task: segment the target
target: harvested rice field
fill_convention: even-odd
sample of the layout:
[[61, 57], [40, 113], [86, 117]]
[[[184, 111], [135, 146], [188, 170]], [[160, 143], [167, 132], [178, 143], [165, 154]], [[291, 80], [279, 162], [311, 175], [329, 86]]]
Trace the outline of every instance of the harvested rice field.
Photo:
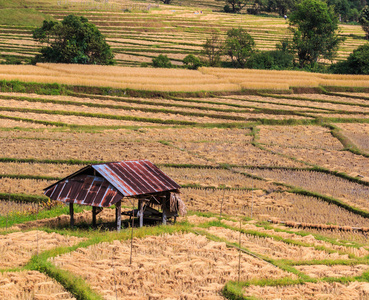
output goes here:
[[[289, 33], [284, 18], [220, 13], [224, 4], [212, 0], [192, 3], [174, 0], [171, 5], [116, 0], [106, 1], [41, 1], [29, 6], [57, 20], [72, 13], [85, 16], [101, 30], [116, 55], [117, 66], [50, 64], [24, 65], [0, 65], [0, 299], [249, 299], [369, 299], [369, 129], [368, 76], [333, 75], [292, 71], [269, 71], [202, 67], [197, 70], [151, 68], [152, 58], [165, 53], [177, 67], [188, 53], [199, 56], [204, 42], [216, 28], [223, 37], [229, 28], [241, 26], [254, 37], [258, 49], [270, 50]], [[97, 214], [94, 220], [91, 206], [74, 205], [74, 224], [70, 224], [70, 205], [50, 200], [43, 193], [45, 188], [91, 164], [140, 159], [148, 159], [180, 185], [180, 194], [188, 214], [169, 219], [166, 226], [161, 225], [161, 217], [145, 219], [141, 228], [136, 217], [132, 218], [132, 209], [138, 209], [135, 198], [122, 197], [122, 229], [117, 233], [115, 206], [94, 210]], [[24, 62], [39, 52], [41, 46], [32, 40], [32, 26], [0, 26], [0, 60], [18, 59]], [[358, 46], [365, 43], [361, 26], [341, 24], [341, 35], [348, 37], [339, 50], [338, 60], [343, 60]]]
[[[54, 287], [45, 292], [45, 298], [65, 299], [81, 296], [76, 289], [103, 299], [189, 299], [202, 298], [214, 299], [226, 297], [231, 283], [267, 282], [266, 286], [255, 289], [253, 296], [264, 299], [263, 288], [280, 288], [270, 293], [278, 295], [320, 295], [326, 293], [332, 297], [365, 297], [369, 247], [367, 236], [369, 231], [368, 188], [369, 177], [366, 138], [369, 132], [359, 113], [365, 115], [365, 94], [343, 95], [298, 94], [294, 89], [287, 94], [258, 94], [242, 93], [222, 95], [194, 94], [151, 94], [136, 92], [104, 94], [99, 88], [74, 91], [70, 94], [48, 95], [32, 90], [14, 91], [3, 85], [0, 92], [0, 228], [3, 253], [0, 268], [6, 275], [16, 269], [19, 276], [30, 269], [37, 271], [41, 265], [46, 274], [53, 274], [60, 283], [70, 282], [72, 289], [54, 294]], [[115, 209], [105, 209], [97, 215], [96, 229], [92, 227], [93, 217], [89, 206], [76, 207], [73, 230], [69, 228], [69, 206], [48, 202], [43, 193], [44, 188], [92, 163], [138, 159], [149, 159], [181, 186], [181, 196], [189, 213], [166, 226], [155, 227], [153, 221], [144, 221], [144, 228], [138, 228], [138, 220], [122, 215], [122, 231], [115, 233]], [[130, 198], [122, 198], [123, 211], [128, 213], [137, 204]], [[323, 292], [310, 292], [308, 288], [298, 290], [310, 284], [324, 285]], [[245, 296], [252, 295], [246, 287], [238, 292]], [[133, 220], [132, 258], [130, 240]], [[340, 289], [331, 288], [331, 284], [341, 284]], [[52, 69], [42, 68], [43, 72], [56, 72]], [[278, 284], [279, 279], [289, 284]], [[354, 293], [350, 286], [358, 287]], [[302, 284], [294, 287], [297, 280]]]
[[261, 287], [252, 285], [245, 289], [245, 296], [253, 296], [258, 298], [256, 299], [274, 299], [284, 297], [306, 299], [337, 299], [341, 300], [348, 299], [364, 299], [368, 297], [368, 291], [369, 285], [365, 282], [360, 283], [356, 282], [351, 284], [331, 283], [307, 283], [299, 285], [295, 285], [280, 287]]
[[[161, 298], [164, 291], [166, 297], [177, 298], [193, 298], [222, 299], [220, 292], [225, 282], [237, 275], [237, 267], [239, 259], [239, 254], [237, 250], [227, 248], [226, 243], [209, 241], [206, 237], [193, 234], [176, 234], [157, 237], [150, 237], [133, 240], [133, 249], [135, 260], [129, 267], [129, 259], [130, 243], [117, 241], [110, 244], [104, 243], [77, 250], [68, 254], [54, 258], [52, 262], [59, 267], [81, 276], [107, 299], [113, 298], [117, 295], [124, 298], [146, 299], [152, 297]], [[265, 262], [256, 259], [248, 255], [241, 255], [241, 265], [245, 271], [240, 279], [245, 280], [253, 278], [276, 278], [289, 275]]]
[[10, 272], [0, 273], [0, 297], [3, 299], [36, 299], [75, 300], [76, 298], [70, 293], [64, 289], [62, 285], [44, 274], [36, 271], [23, 271], [21, 272]]
[[42, 231], [34, 230], [33, 231], [23, 232], [16, 232], [0, 236], [0, 254], [1, 252], [0, 264], [2, 269], [13, 268], [26, 264], [32, 256], [40, 252], [62, 246], [71, 246], [79, 243], [82, 239], [70, 236], [66, 236], [66, 237], [56, 233], [47, 233]]

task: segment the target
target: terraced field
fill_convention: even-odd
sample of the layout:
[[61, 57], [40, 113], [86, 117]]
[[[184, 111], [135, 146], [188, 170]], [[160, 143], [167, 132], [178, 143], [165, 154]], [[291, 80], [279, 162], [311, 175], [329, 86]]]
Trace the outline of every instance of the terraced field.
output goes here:
[[[325, 78], [323, 74], [310, 75], [293, 73], [226, 71], [221, 78], [217, 69], [203, 69], [195, 73], [178, 70], [167, 83], [171, 91], [146, 89], [138, 90], [97, 85], [72, 85], [73, 77], [67, 84], [51, 82], [65, 79], [59, 74], [74, 73], [79, 67], [63, 65], [1, 67], [0, 79], [9, 79], [8, 75], [23, 81], [2, 81], [0, 93], [0, 245], [1, 295], [29, 295], [58, 299], [134, 299], [193, 298], [252, 297], [260, 298], [293, 296], [300, 298], [333, 297], [339, 299], [367, 298], [369, 244], [367, 238], [369, 230], [368, 115], [369, 99], [365, 85], [355, 89], [356, 84], [368, 81], [366, 77]], [[134, 228], [132, 244], [130, 238], [132, 233], [128, 219], [123, 219], [124, 228], [119, 234], [111, 229], [115, 210], [105, 209], [98, 217], [98, 229], [92, 229], [89, 207], [76, 207], [76, 228], [69, 229], [68, 207], [50, 202], [42, 194], [43, 188], [90, 163], [137, 159], [149, 159], [182, 186], [181, 196], [187, 206], [188, 214], [169, 226]], [[102, 80], [124, 69], [132, 75], [116, 81], [155, 86], [154, 82], [140, 83], [143, 77], [149, 78], [150, 70], [139, 73], [139, 69], [94, 67], [83, 69], [84, 75], [91, 79], [96, 75]], [[244, 89], [240, 84], [252, 76], [262, 84], [279, 76], [289, 85], [284, 89]], [[193, 92], [184, 90], [180, 82], [192, 79], [204, 88]], [[212, 81], [236, 85], [237, 89], [211, 90]], [[351, 87], [325, 85], [324, 80], [351, 83]], [[164, 71], [158, 69], [157, 80], [168, 77]], [[126, 199], [123, 207], [132, 209], [132, 203]]]
[[[174, 1], [172, 5], [165, 5], [154, 2], [148, 2], [142, 3], [130, 1], [74, 1], [69, 0], [40, 2], [32, 0], [22, 1], [47, 17], [59, 20], [70, 14], [81, 15], [87, 17], [89, 21], [95, 24], [106, 37], [115, 54], [118, 65], [139, 66], [143, 63], [151, 63], [153, 58], [161, 54], [167, 55], [171, 60], [173, 64], [182, 65], [183, 58], [189, 54], [199, 55], [206, 38], [215, 30], [219, 30], [223, 36], [228, 29], [240, 27], [246, 29], [255, 40], [258, 50], [273, 50], [278, 42], [289, 35], [288, 24], [283, 18], [262, 17], [244, 14], [235, 16], [231, 14], [221, 13], [223, 2], [213, 0], [209, 1], [192, 3], [188, 7], [186, 2]], [[0, 58], [15, 58], [23, 60], [28, 60], [38, 53], [40, 46], [33, 41], [31, 32], [35, 27], [15, 26], [0, 26]], [[365, 43], [364, 34], [360, 26], [341, 24], [341, 35], [347, 38], [340, 47], [337, 60], [341, 60], [348, 56], [354, 49]]]

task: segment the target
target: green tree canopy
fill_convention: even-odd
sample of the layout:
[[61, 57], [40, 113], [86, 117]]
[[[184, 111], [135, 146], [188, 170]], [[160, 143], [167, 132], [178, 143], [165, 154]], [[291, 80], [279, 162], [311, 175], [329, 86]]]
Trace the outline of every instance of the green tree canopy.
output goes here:
[[369, 7], [367, 6], [365, 6], [362, 10], [359, 17], [359, 21], [363, 29], [366, 34], [366, 38], [369, 39]]
[[104, 37], [95, 25], [88, 22], [87, 18], [70, 15], [64, 18], [62, 22], [44, 21], [43, 26], [34, 30], [33, 34], [33, 38], [39, 42], [49, 44], [41, 49], [41, 55], [36, 56], [36, 61], [62, 63], [97, 64], [114, 64], [114, 56], [109, 46], [106, 42]]
[[204, 45], [203, 46], [202, 55], [206, 56], [207, 64], [210, 66], [219, 66], [221, 61], [221, 57], [223, 49], [223, 42], [220, 35], [220, 32], [215, 30], [211, 33], [210, 37], [207, 38]]
[[300, 67], [311, 66], [315, 64], [319, 58], [332, 59], [337, 51], [339, 44], [344, 39], [339, 37], [337, 33], [338, 29], [338, 19], [334, 12], [333, 8], [328, 6], [325, 2], [318, 0], [304, 0], [296, 5], [296, 10], [291, 13], [290, 20], [290, 29], [293, 34], [293, 47], [297, 54], [300, 66]]
[[292, 0], [268, 0], [267, 9], [269, 11], [275, 11], [279, 13], [279, 15], [283, 16], [288, 13], [288, 12], [294, 8], [295, 4], [296, 1]]
[[244, 67], [248, 58], [251, 56], [254, 51], [255, 45], [254, 39], [242, 28], [235, 29], [237, 28], [232, 28], [227, 32], [227, 36], [225, 42], [224, 50], [227, 55], [229, 55], [235, 67]]
[[248, 0], [226, 0], [226, 6], [224, 7], [224, 11], [226, 12], [230, 12], [235, 13], [239, 12], [248, 4]]
[[358, 47], [356, 50], [354, 50], [346, 60], [333, 65], [332, 66], [333, 73], [344, 74], [360, 74], [369, 75], [369, 45], [368, 43]]

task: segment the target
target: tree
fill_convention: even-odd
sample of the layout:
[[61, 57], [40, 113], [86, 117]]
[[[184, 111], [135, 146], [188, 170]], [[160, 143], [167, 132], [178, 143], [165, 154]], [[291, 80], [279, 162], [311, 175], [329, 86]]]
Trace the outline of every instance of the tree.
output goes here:
[[197, 57], [192, 54], [188, 54], [183, 60], [183, 62], [187, 69], [195, 70], [202, 66], [201, 60]]
[[49, 44], [41, 49], [41, 55], [36, 56], [36, 61], [60, 63], [98, 64], [114, 64], [114, 56], [109, 46], [106, 42], [104, 37], [95, 25], [88, 22], [87, 18], [70, 15], [64, 18], [62, 22], [44, 21], [43, 26], [34, 30], [33, 37], [37, 42]]
[[356, 50], [355, 49], [346, 60], [338, 63], [331, 66], [333, 73], [342, 74], [360, 74], [369, 75], [369, 45], [368, 43], [358, 47]]
[[339, 44], [344, 39], [339, 37], [337, 33], [338, 29], [338, 19], [333, 10], [332, 7], [328, 7], [326, 3], [319, 0], [304, 0], [296, 5], [296, 10], [291, 13], [290, 20], [290, 29], [293, 34], [293, 47], [297, 53], [300, 67], [304, 67], [308, 65], [313, 66], [319, 58], [329, 59], [332, 60], [338, 48]]
[[287, 14], [288, 12], [289, 11], [294, 8], [295, 2], [294, 0], [268, 0], [268, 4], [267, 7], [269, 11], [277, 11], [281, 17]]
[[362, 10], [359, 17], [359, 21], [366, 35], [366, 38], [369, 39], [369, 7], [367, 6], [365, 6]]
[[249, 0], [226, 0], [226, 4], [224, 8], [224, 11], [227, 12], [237, 13], [239, 12], [247, 5], [248, 1]]
[[222, 42], [219, 31], [213, 31], [210, 37], [206, 39], [206, 41], [204, 45], [203, 46], [202, 54], [207, 57], [207, 62], [209, 66], [219, 66], [223, 49], [222, 48]]
[[152, 59], [153, 65], [156, 68], [172, 68], [173, 66], [169, 58], [165, 55], [160, 54], [158, 57]]
[[255, 44], [254, 40], [244, 29], [240, 28], [237, 29], [233, 28], [227, 32], [227, 37], [225, 41], [224, 52], [229, 55], [235, 67], [239, 67], [243, 68], [245, 65], [247, 60], [252, 54], [254, 52]]

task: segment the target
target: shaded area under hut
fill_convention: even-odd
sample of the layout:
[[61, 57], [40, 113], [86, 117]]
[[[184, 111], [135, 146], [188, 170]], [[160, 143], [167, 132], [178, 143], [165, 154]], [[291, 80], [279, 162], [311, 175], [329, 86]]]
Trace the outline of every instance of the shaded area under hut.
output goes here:
[[[185, 206], [179, 195], [179, 190], [180, 186], [148, 160], [138, 160], [136, 161], [123, 161], [89, 165], [55, 183], [44, 189], [44, 194], [53, 200], [69, 203], [70, 211], [70, 226], [74, 225], [74, 214], [73, 205], [76, 204], [92, 206], [92, 218], [93, 226], [96, 226], [96, 216], [101, 212], [104, 207], [116, 206], [116, 224], [118, 232], [121, 228], [121, 214], [139, 218], [140, 227], [142, 227], [144, 219], [161, 220], [164, 225], [170, 217], [175, 219], [179, 214], [185, 214], [186, 210]], [[138, 201], [138, 209], [122, 212], [121, 209], [121, 201], [123, 197], [128, 197]]]

